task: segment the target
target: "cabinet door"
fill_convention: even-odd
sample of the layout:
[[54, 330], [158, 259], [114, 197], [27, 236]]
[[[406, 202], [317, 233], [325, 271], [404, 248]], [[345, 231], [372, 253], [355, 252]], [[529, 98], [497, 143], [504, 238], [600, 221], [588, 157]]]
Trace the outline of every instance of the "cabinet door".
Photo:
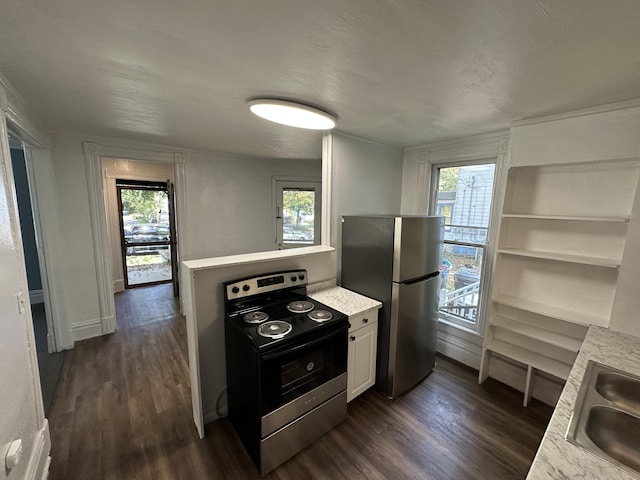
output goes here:
[[375, 382], [377, 339], [377, 323], [373, 323], [359, 329], [349, 334], [348, 363], [348, 375], [347, 398], [348, 402], [372, 386]]

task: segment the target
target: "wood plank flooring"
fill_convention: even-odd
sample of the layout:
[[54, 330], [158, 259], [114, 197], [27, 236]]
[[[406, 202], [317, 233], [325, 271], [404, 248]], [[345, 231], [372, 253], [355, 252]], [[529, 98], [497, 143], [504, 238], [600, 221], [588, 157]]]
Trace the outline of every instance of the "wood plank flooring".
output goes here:
[[[199, 440], [192, 422], [185, 325], [173, 298], [170, 284], [126, 291], [116, 297], [119, 330], [111, 335], [79, 342], [67, 355], [49, 414], [52, 439], [50, 480], [94, 479], [256, 479], [260, 478], [227, 419], [222, 419], [206, 426], [206, 439]], [[372, 389], [349, 404], [347, 420], [265, 478], [272, 480], [329, 479], [410, 479], [443, 480], [472, 479], [524, 479], [553, 409], [535, 401], [527, 408], [522, 407], [520, 393], [490, 379], [482, 385], [477, 384], [477, 372], [440, 356], [436, 369], [424, 382], [397, 400], [389, 401]]]

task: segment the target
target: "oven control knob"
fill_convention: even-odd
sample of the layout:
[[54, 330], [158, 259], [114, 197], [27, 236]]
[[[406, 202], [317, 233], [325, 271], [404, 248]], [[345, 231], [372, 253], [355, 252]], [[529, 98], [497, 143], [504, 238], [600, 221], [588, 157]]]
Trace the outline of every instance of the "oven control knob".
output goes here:
[[239, 287], [235, 286], [232, 289], [232, 293], [236, 294], [239, 293], [240, 290]]
[[291, 281], [293, 282], [297, 281], [297, 277], [294, 275], [292, 276], [291, 277]]
[[305, 277], [304, 274], [299, 274], [298, 278], [300, 279], [298, 280], [304, 280]]
[[243, 284], [242, 290], [246, 292], [250, 290], [250, 286], [246, 284], [244, 286]]

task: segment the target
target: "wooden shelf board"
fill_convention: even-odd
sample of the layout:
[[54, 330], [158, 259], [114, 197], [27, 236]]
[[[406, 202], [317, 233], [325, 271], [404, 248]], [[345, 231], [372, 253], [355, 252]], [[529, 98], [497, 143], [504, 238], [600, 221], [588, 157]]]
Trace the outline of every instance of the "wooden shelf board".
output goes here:
[[580, 350], [583, 342], [573, 337], [553, 332], [530, 325], [509, 317], [501, 315], [494, 321], [490, 321], [490, 325], [508, 330], [517, 334], [555, 346], [571, 352], [576, 353]]
[[541, 220], [549, 220], [572, 221], [595, 222], [620, 223], [629, 223], [629, 216], [619, 217], [601, 217], [579, 216], [544, 215], [533, 214], [503, 213], [502, 218], [513, 218]]
[[601, 267], [614, 268], [619, 268], [621, 264], [621, 260], [601, 257], [585, 256], [552, 252], [538, 251], [522, 249], [508, 248], [500, 248], [497, 252], [501, 254], [534, 258], [557, 261]]
[[487, 344], [487, 350], [492, 351], [504, 356], [515, 360], [526, 365], [529, 365], [536, 369], [550, 374], [562, 379], [567, 380], [572, 367], [569, 365], [521, 348], [499, 340], [493, 340]]
[[591, 325], [608, 327], [608, 317], [584, 313], [553, 306], [543, 304], [507, 295], [499, 294], [492, 299], [494, 302], [557, 319], [584, 325]]

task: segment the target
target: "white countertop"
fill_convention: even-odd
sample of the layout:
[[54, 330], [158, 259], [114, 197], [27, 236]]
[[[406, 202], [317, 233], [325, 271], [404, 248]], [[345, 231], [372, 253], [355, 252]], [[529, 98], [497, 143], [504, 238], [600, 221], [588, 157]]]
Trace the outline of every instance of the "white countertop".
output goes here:
[[346, 289], [341, 287], [332, 287], [308, 294], [308, 296], [316, 300], [349, 316], [358, 314], [368, 310], [381, 307], [382, 303], [378, 301]]
[[599, 327], [590, 327], [582, 347], [563, 390], [526, 480], [558, 479], [603, 480], [638, 480], [640, 475], [634, 475], [580, 447], [569, 443], [565, 437], [575, 401], [589, 360], [595, 361], [635, 375], [640, 375], [640, 337], [623, 334]]

